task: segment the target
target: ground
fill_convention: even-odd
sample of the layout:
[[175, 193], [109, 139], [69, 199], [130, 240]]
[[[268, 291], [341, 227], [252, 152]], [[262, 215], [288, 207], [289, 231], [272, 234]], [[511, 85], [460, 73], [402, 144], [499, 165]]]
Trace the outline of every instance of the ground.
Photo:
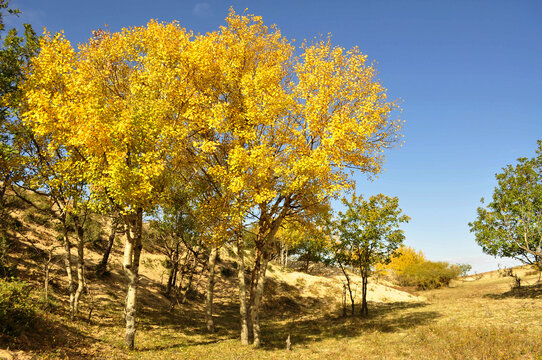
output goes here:
[[[233, 267], [233, 258], [224, 249], [218, 267], [220, 276], [216, 288], [216, 333], [208, 334], [205, 327], [203, 307], [204, 278], [199, 280], [199, 291], [187, 303], [174, 305], [161, 294], [161, 286], [165, 281], [165, 271], [161, 264], [161, 255], [146, 253], [142, 259], [139, 320], [135, 351], [129, 352], [123, 349], [124, 324], [122, 318], [122, 306], [125, 287], [120, 265], [120, 254], [117, 246], [109, 276], [97, 280], [90, 271], [100, 256], [89, 251], [89, 280], [94, 300], [94, 308], [89, 322], [89, 298], [84, 298], [81, 316], [74, 322], [68, 321], [64, 294], [65, 284], [60, 265], [55, 268], [52, 290], [55, 298], [50, 311], [41, 311], [29, 330], [16, 337], [0, 337], [0, 349], [7, 349], [17, 359], [331, 359], [542, 359], [542, 286], [537, 273], [525, 267], [516, 270], [522, 280], [522, 287], [512, 289], [513, 279], [494, 272], [455, 280], [448, 288], [417, 292], [412, 289], [400, 289], [383, 280], [371, 279], [369, 289], [369, 318], [342, 316], [342, 286], [340, 270], [314, 265], [310, 274], [283, 269], [273, 263], [268, 273], [262, 318], [263, 346], [258, 349], [240, 344], [238, 299], [235, 271], [220, 271]], [[18, 266], [20, 277], [30, 282], [39, 294], [44, 273], [34, 260], [20, 257]], [[28, 242], [22, 239], [16, 251], [28, 255]], [[286, 340], [289, 336], [292, 344], [291, 351], [286, 350]], [[27, 240], [40, 234], [28, 230]]]

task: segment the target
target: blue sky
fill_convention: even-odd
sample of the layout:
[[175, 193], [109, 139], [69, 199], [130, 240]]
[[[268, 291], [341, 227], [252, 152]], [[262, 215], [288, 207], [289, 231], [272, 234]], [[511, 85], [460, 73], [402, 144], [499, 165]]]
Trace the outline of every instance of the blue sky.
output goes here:
[[406, 121], [403, 146], [387, 152], [386, 171], [371, 183], [362, 175], [357, 175], [357, 192], [368, 196], [381, 192], [387, 195], [399, 196], [402, 209], [413, 219], [405, 228], [407, 244], [421, 250], [431, 259], [471, 264], [476, 272], [495, 269], [510, 262], [483, 255], [466, 223], [473, 220], [481, 197], [489, 198], [495, 185], [494, 174], [518, 157], [534, 155], [537, 140], [542, 138], [542, 2], [536, 1], [316, 1], [138, 1], [11, 0], [11, 4], [24, 12], [18, 19], [5, 19], [9, 26], [28, 22], [38, 29], [44, 27], [53, 32], [64, 30], [66, 37], [74, 43], [85, 42], [93, 30], [108, 25], [112, 32], [124, 27], [144, 25], [151, 19], [166, 21], [178, 20], [182, 26], [200, 33], [214, 30], [223, 24], [229, 7], [262, 16], [266, 24], [276, 24], [287, 38], [296, 39], [298, 44], [304, 40], [331, 33], [333, 43], [348, 48], [357, 46], [376, 63], [380, 79], [389, 90], [391, 98], [400, 99], [403, 110], [400, 117]]

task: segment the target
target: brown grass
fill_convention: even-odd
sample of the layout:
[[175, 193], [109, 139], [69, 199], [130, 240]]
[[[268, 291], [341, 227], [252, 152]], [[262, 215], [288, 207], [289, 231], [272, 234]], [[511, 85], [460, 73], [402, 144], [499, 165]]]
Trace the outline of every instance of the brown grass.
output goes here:
[[[143, 260], [138, 331], [135, 352], [128, 352], [123, 349], [122, 303], [124, 298], [124, 281], [117, 259], [113, 259], [113, 268], [110, 276], [100, 280], [91, 277], [90, 282], [97, 302], [90, 324], [86, 320], [88, 308], [84, 302], [81, 320], [70, 323], [67, 319], [62, 269], [55, 268], [58, 280], [54, 288], [57, 306], [51, 313], [41, 312], [32, 329], [15, 338], [0, 338], [0, 348], [9, 347], [21, 359], [296, 359], [542, 359], [542, 285], [537, 283], [538, 275], [527, 269], [519, 271], [524, 287], [511, 290], [512, 279], [493, 273], [474, 279], [467, 278], [453, 282], [449, 288], [420, 292], [404, 298], [409, 301], [381, 301], [369, 303], [370, 317], [340, 317], [340, 281], [332, 271], [319, 276], [280, 271], [279, 266], [273, 266], [267, 286], [262, 319], [263, 346], [258, 349], [242, 346], [238, 340], [239, 322], [236, 276], [220, 278], [217, 284], [216, 309], [217, 333], [206, 333], [201, 296], [171, 310], [171, 304], [160, 292], [163, 269], [158, 255], [146, 254]], [[22, 258], [23, 252], [11, 256], [20, 256], [20, 276], [40, 288], [42, 279], [40, 270], [32, 259]], [[285, 350], [286, 339], [290, 335], [293, 351]], [[90, 254], [90, 268], [99, 258], [96, 254]], [[217, 266], [232, 266], [227, 256]], [[18, 250], [25, 251], [25, 245], [22, 241]]]

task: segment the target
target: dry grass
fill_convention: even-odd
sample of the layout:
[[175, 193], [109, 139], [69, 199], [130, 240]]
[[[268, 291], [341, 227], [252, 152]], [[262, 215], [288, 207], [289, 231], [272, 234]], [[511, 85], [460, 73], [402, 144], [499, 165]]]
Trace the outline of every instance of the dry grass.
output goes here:
[[[542, 284], [535, 284], [539, 276], [526, 269], [520, 270], [523, 288], [511, 289], [512, 279], [493, 273], [476, 279], [468, 278], [453, 282], [450, 288], [421, 292], [411, 295], [403, 293], [396, 289], [382, 290], [391, 294], [404, 294], [397, 298], [375, 298], [369, 305], [370, 317], [340, 317], [340, 281], [333, 272], [319, 276], [280, 271], [279, 266], [273, 266], [269, 274], [262, 318], [263, 346], [259, 349], [242, 346], [238, 340], [239, 322], [236, 276], [220, 278], [217, 284], [216, 313], [217, 333], [206, 333], [201, 296], [171, 310], [170, 302], [160, 294], [160, 283], [163, 271], [158, 255], [146, 254], [142, 266], [139, 321], [135, 352], [128, 352], [123, 349], [122, 303], [124, 296], [124, 279], [115, 258], [112, 273], [104, 280], [90, 279], [96, 298], [96, 308], [90, 323], [82, 319], [72, 323], [67, 320], [65, 296], [62, 292], [65, 287], [60, 268], [56, 269], [58, 281], [56, 286], [57, 308], [51, 313], [42, 313], [32, 329], [17, 338], [0, 338], [0, 348], [13, 348], [20, 359], [293, 359], [542, 359]], [[21, 276], [39, 287], [41, 280], [40, 268], [30, 259], [24, 259], [19, 266]], [[284, 350], [287, 336], [291, 337], [292, 351]], [[229, 267], [231, 259], [224, 256], [219, 266]], [[95, 254], [90, 255], [91, 264], [100, 258]], [[375, 291], [384, 283], [371, 285]], [[88, 315], [88, 308], [83, 304], [83, 314]], [[20, 243], [21, 254], [26, 246]]]
[[[202, 309], [193, 302], [169, 313], [167, 303], [155, 292], [142, 290], [143, 301], [136, 350], [130, 354], [122, 349], [123, 326], [121, 316], [121, 304], [113, 298], [103, 300], [90, 325], [81, 320], [70, 324], [62, 311], [44, 316], [36, 325], [36, 331], [27, 333], [11, 344], [11, 348], [21, 348], [20, 358], [69, 359], [288, 359], [402, 359], [406, 358], [427, 359], [542, 359], [540, 343], [542, 336], [542, 286], [534, 283], [538, 276], [524, 278], [526, 287], [510, 290], [511, 278], [490, 277], [470, 282], [456, 282], [449, 288], [424, 292], [427, 302], [372, 303], [370, 317], [366, 319], [355, 317], [342, 318], [335, 312], [327, 312], [323, 303], [313, 303], [314, 309], [304, 303], [308, 298], [297, 295], [295, 289], [279, 283], [270, 283], [272, 301], [268, 301], [263, 319], [263, 348], [242, 347], [237, 339], [238, 319], [235, 297], [221, 294], [217, 310], [217, 333], [210, 335], [206, 333]], [[292, 342], [292, 351], [285, 351], [285, 340], [290, 334]], [[113, 285], [118, 279], [111, 278], [104, 286]], [[110, 292], [114, 294], [123, 290], [111, 288]], [[290, 300], [277, 303], [279, 297]]]

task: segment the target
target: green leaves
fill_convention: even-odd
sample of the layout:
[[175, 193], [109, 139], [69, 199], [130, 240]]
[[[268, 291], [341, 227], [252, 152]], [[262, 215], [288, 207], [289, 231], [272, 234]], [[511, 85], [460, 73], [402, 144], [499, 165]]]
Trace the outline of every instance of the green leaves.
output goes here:
[[336, 235], [338, 239], [335, 249], [340, 261], [356, 267], [363, 267], [368, 268], [378, 262], [388, 262], [391, 253], [401, 245], [404, 239], [404, 232], [399, 227], [401, 223], [409, 222], [410, 218], [403, 214], [399, 206], [397, 197], [389, 197], [382, 194], [372, 196], [367, 200], [363, 200], [363, 197], [354, 194], [350, 201], [343, 198], [343, 203], [346, 207], [346, 211], [339, 213], [336, 225]]
[[469, 224], [471, 232], [475, 233], [476, 241], [482, 248], [485, 253], [495, 256], [515, 258], [526, 263], [537, 263], [541, 261], [542, 251], [542, 141], [538, 141], [537, 156], [531, 159], [519, 158], [517, 164], [504, 167], [502, 172], [495, 175], [498, 184], [494, 191], [491, 201], [486, 206], [477, 208], [477, 219]]

